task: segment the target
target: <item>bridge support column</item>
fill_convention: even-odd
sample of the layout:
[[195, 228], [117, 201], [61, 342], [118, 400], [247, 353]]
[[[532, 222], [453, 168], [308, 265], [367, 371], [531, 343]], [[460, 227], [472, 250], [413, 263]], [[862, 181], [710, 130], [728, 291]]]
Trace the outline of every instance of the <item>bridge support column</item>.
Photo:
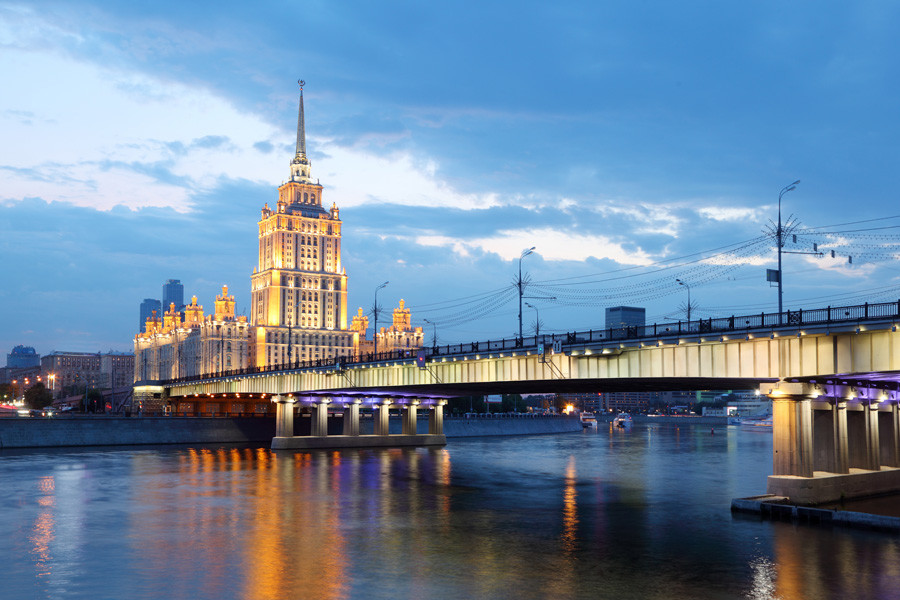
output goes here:
[[846, 402], [838, 401], [836, 398], [832, 411], [834, 415], [834, 441], [835, 447], [834, 451], [835, 461], [833, 472], [844, 474], [849, 473], [849, 457]]
[[807, 477], [813, 477], [812, 415], [809, 396], [804, 394], [790, 393], [797, 384], [788, 384], [781, 382], [780, 387], [772, 390], [774, 431], [773, 436], [773, 474]]
[[312, 405], [311, 436], [317, 436], [322, 437], [328, 435], [327, 428], [328, 406], [328, 399], [316, 401], [316, 403]]
[[813, 470], [832, 473], [849, 473], [847, 438], [846, 403], [838, 399], [829, 399], [825, 402], [818, 401], [813, 404], [812, 416], [813, 426]]
[[375, 406], [374, 417], [374, 435], [380, 435], [385, 436], [389, 435], [389, 408], [391, 404], [391, 400], [387, 400]]
[[294, 411], [295, 399], [285, 396], [277, 395], [272, 398], [272, 402], [276, 403], [276, 428], [275, 437], [293, 437], [294, 433]]
[[403, 408], [402, 431], [403, 435], [415, 435], [417, 432], [417, 407], [420, 401], [416, 400], [412, 400]]
[[429, 415], [429, 429], [428, 433], [434, 435], [443, 435], [443, 407], [446, 402], [445, 400], [438, 400], [431, 408]]
[[344, 406], [343, 431], [343, 435], [350, 436], [359, 436], [359, 416], [360, 400], [354, 400]]
[[900, 407], [895, 403], [891, 403], [887, 411], [879, 411], [878, 416], [880, 451], [880, 465], [890, 467], [900, 467]]
[[855, 410], [848, 410], [848, 433], [849, 467], [867, 470], [879, 470], [879, 461], [880, 457], [877, 418], [878, 414], [866, 400], [855, 406]]

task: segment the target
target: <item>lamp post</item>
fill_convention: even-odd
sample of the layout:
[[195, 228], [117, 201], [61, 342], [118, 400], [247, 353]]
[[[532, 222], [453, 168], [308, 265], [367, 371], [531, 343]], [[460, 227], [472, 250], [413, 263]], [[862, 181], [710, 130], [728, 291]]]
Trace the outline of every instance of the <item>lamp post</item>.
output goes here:
[[426, 323], [431, 324], [433, 327], [433, 335], [432, 346], [436, 348], [437, 346], [436, 328], [436, 324], [432, 321], [426, 318], [422, 320]]
[[690, 322], [691, 318], [691, 306], [690, 287], [688, 284], [680, 279], [676, 278], [676, 282], [680, 285], [685, 287], [687, 290], [687, 321]]
[[778, 260], [778, 300], [779, 324], [782, 324], [783, 298], [783, 283], [782, 260], [783, 234], [782, 213], [781, 208], [783, 195], [788, 192], [793, 191], [800, 182], [800, 179], [786, 186], [780, 191], [778, 201], [778, 219], [776, 233], [777, 250]]
[[522, 312], [524, 284], [522, 276], [522, 259], [527, 256], [533, 253], [536, 247], [531, 247], [531, 248], [523, 250], [518, 261], [518, 277], [516, 282], [518, 290], [519, 304], [518, 320], [519, 326], [519, 340], [523, 339], [522, 318]]
[[539, 312], [537, 307], [525, 301], [525, 305], [535, 310], [536, 314], [535, 331], [535, 338], [539, 337], [539, 331], [540, 323]]
[[384, 283], [376, 287], [375, 291], [373, 312], [374, 314], [373, 338], [374, 342], [374, 352], [376, 359], [378, 354], [377, 349], [377, 334], [378, 332], [377, 327], [379, 307], [377, 301], [378, 291], [388, 285], [390, 281], [385, 281]]

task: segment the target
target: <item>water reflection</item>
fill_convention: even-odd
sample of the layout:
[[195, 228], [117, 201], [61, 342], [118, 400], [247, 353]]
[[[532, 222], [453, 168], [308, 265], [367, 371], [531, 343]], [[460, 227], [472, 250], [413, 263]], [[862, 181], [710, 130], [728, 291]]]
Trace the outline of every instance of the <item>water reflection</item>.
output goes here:
[[787, 523], [775, 523], [774, 528], [775, 569], [776, 573], [774, 598], [900, 598], [900, 567], [897, 540], [880, 533], [854, 532], [818, 528], [804, 525], [795, 526]]
[[178, 448], [9, 455], [0, 452], [0, 504], [9, 508], [0, 517], [0, 556], [4, 557], [5, 598], [61, 598], [66, 597], [231, 599], [554, 598], [812, 598], [895, 597], [900, 586], [900, 555], [896, 539], [880, 535], [732, 518], [727, 508], [731, 496], [756, 492], [764, 483], [772, 446], [734, 432], [635, 426], [634, 431], [458, 441], [442, 449], [397, 449], [274, 453], [262, 447]]
[[37, 502], [40, 510], [34, 522], [29, 538], [35, 570], [35, 574], [38, 578], [49, 576], [51, 571], [51, 551], [50, 547], [55, 537], [55, 517], [54, 513], [55, 501], [55, 479], [51, 476], [40, 477], [37, 484], [38, 494]]

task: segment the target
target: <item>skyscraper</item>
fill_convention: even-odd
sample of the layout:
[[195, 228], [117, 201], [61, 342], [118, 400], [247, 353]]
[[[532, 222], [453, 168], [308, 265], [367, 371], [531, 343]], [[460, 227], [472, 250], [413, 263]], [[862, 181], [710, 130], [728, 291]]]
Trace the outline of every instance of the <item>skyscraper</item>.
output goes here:
[[278, 188], [279, 197], [274, 211], [266, 205], [262, 208], [259, 224], [259, 265], [251, 277], [252, 324], [256, 326], [253, 365], [260, 366], [352, 355], [358, 334], [347, 330], [347, 276], [341, 264], [341, 223], [336, 205], [327, 210], [322, 207], [322, 186], [310, 177], [310, 164], [306, 152], [303, 94], [303, 81], [300, 90], [296, 153], [290, 164], [290, 179]]
[[156, 310], [156, 315], [161, 318], [162, 314], [160, 300], [148, 298], [143, 300], [140, 306], [140, 311], [139, 332], [146, 332], [146, 321], [153, 315], [152, 311]]
[[185, 306], [184, 299], [184, 288], [180, 280], [174, 279], [170, 279], [163, 285], [162, 292], [162, 306], [164, 310], [169, 311], [171, 303], [175, 303], [175, 311], [183, 311]]

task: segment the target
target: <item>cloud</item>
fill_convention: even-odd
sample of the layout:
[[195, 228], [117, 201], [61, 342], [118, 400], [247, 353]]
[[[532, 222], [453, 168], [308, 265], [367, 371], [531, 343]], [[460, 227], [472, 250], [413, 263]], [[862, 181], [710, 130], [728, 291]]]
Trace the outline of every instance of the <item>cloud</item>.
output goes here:
[[[36, 197], [104, 210], [120, 204], [133, 209], [151, 206], [190, 210], [193, 196], [212, 190], [223, 178], [273, 182], [279, 180], [279, 167], [261, 145], [280, 139], [282, 133], [258, 116], [242, 112], [221, 97], [202, 88], [84, 62], [51, 51], [32, 47], [24, 49], [14, 44], [0, 53], [0, 65], [8, 84], [0, 100], [0, 125], [7, 138], [18, 142], [0, 147], [0, 185], [4, 202]], [[3, 34], [6, 40], [11, 34], [7, 29]]]
[[697, 212], [701, 217], [712, 220], [722, 222], [733, 222], [737, 223], [746, 222], [760, 222], [763, 218], [763, 213], [761, 209], [756, 208], [738, 207], [716, 206], [700, 208]]
[[516, 231], [500, 231], [494, 236], [470, 240], [462, 240], [435, 235], [420, 236], [415, 239], [417, 243], [428, 246], [443, 246], [453, 248], [455, 252], [464, 255], [475, 249], [496, 254], [506, 260], [518, 259], [523, 249], [533, 245], [538, 248], [534, 251], [547, 261], [581, 261], [589, 259], [611, 259], [621, 264], [632, 265], [649, 265], [655, 260], [643, 250], [630, 248], [603, 235], [588, 235], [569, 232], [561, 230], [536, 228]]

